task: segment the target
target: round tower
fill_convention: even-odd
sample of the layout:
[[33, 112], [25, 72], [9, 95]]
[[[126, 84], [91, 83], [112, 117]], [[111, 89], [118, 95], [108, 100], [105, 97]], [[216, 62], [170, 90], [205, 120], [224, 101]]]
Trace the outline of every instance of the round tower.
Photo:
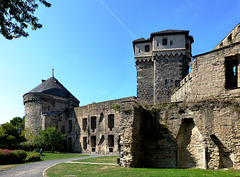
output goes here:
[[42, 117], [41, 119], [42, 111], [42, 102], [40, 94], [36, 93], [28, 93], [23, 96], [25, 109], [25, 128], [29, 128], [33, 130], [38, 132], [38, 131], [42, 129]]
[[65, 133], [66, 126], [66, 122], [69, 116], [68, 114], [70, 110], [74, 108], [79, 106], [79, 100], [74, 97], [52, 74], [52, 77], [47, 80], [42, 80], [42, 83], [32, 90], [24, 95], [23, 97], [25, 109], [25, 127], [33, 130], [39, 133], [39, 130], [43, 130], [48, 127], [55, 127], [61, 131]]

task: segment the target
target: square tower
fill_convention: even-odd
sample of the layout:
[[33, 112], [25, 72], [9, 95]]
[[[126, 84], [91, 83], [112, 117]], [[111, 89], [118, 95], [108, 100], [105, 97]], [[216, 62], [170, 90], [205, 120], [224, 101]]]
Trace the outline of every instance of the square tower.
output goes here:
[[150, 38], [148, 39], [141, 38], [134, 41], [133, 42], [134, 51], [135, 55], [135, 60], [137, 72], [137, 97], [139, 102], [150, 104], [159, 104], [167, 102], [170, 102], [170, 98], [173, 91], [176, 87], [179, 87], [180, 82], [188, 73], [189, 68], [189, 64], [191, 61], [191, 45], [194, 41], [192, 36], [189, 35], [189, 31], [183, 30], [166, 30], [152, 33]]

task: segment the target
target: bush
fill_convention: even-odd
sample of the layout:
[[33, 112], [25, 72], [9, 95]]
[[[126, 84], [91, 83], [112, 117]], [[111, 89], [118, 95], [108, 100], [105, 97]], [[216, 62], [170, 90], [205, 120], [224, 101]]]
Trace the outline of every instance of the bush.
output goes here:
[[31, 162], [38, 161], [42, 160], [40, 159], [40, 155], [35, 153], [32, 153], [28, 154], [26, 158], [26, 162]]
[[4, 149], [0, 149], [0, 164], [11, 164], [20, 163], [24, 162], [27, 156], [27, 153], [25, 151], [21, 150], [12, 150]]

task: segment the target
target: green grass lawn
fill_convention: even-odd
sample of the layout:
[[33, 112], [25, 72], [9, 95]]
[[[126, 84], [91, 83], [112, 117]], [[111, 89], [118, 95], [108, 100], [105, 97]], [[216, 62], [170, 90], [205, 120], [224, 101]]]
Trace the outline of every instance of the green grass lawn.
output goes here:
[[[98, 177], [107, 177], [111, 176], [116, 177], [120, 177], [124, 176], [131, 177], [152, 177], [156, 176], [161, 177], [240, 177], [240, 171], [236, 170], [211, 170], [189, 169], [161, 169], [139, 168], [125, 168], [117, 166], [106, 165], [80, 164], [67, 163], [63, 163], [55, 166], [47, 170], [47, 174], [49, 177], [68, 176], [78, 176], [93, 177], [91, 176]], [[82, 162], [105, 163], [116, 163], [116, 159], [120, 156], [104, 156], [100, 157], [78, 160], [75, 161]]]
[[240, 177], [240, 173], [236, 171], [232, 170], [211, 170], [189, 169], [160, 169], [138, 168], [125, 168], [117, 166], [103, 165], [81, 164], [62, 163], [55, 166], [47, 170], [47, 175], [48, 177], [71, 176], [75, 176], [94, 177], [98, 176], [99, 177], [120, 177], [124, 176], [131, 177], [156, 177], [154, 176], [163, 177]]
[[41, 160], [45, 161], [50, 160], [65, 159], [72, 158], [85, 157], [90, 155], [75, 154], [73, 153], [43, 153], [43, 157], [42, 155]]
[[119, 158], [119, 156], [105, 156], [101, 157], [98, 157], [86, 159], [76, 160], [74, 161], [79, 162], [86, 162], [101, 163], [115, 163], [116, 165], [117, 161], [117, 158]]

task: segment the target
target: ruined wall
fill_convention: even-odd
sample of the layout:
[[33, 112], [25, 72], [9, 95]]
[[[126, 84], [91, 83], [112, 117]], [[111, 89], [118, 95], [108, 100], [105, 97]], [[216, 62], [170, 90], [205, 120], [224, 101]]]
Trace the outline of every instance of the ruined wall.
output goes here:
[[[121, 166], [132, 166], [175, 168], [175, 167], [184, 168], [200, 168], [204, 169], [208, 168], [213, 169], [229, 167], [240, 169], [240, 148], [239, 144], [240, 132], [239, 126], [240, 121], [239, 118], [240, 110], [239, 103], [232, 101], [219, 101], [215, 100], [210, 102], [203, 102], [184, 104], [171, 104], [149, 109], [144, 109], [135, 105], [134, 112], [136, 113], [129, 117], [125, 124], [120, 124], [120, 128], [123, 130], [131, 130], [121, 136], [122, 140], [121, 149], [125, 155], [121, 160]], [[137, 123], [133, 125], [128, 121]], [[137, 140], [132, 136], [138, 136]]]
[[[193, 101], [207, 99], [217, 97], [227, 98], [232, 97], [239, 97], [240, 89], [239, 91], [240, 85], [240, 43], [236, 43], [229, 46], [216, 50], [203, 54], [193, 57], [191, 76], [191, 82], [188, 82], [188, 91], [185, 87], [181, 87], [172, 95], [172, 101]], [[235, 78], [237, 79], [236, 86], [227, 87], [227, 80], [233, 81], [235, 79], [228, 76], [229, 70], [231, 72], [237, 72]], [[232, 62], [234, 64], [230, 68], [226, 65], [226, 61]], [[235, 70], [233, 68], [235, 62], [237, 66]], [[230, 73], [230, 75], [234, 75], [235, 73]]]
[[82, 152], [93, 153], [105, 154], [112, 153], [119, 153], [119, 140], [120, 142], [119, 135], [120, 132], [119, 127], [120, 116], [119, 109], [121, 102], [135, 100], [135, 97], [129, 97], [127, 98], [109, 101], [98, 103], [91, 104], [84, 106], [75, 108], [74, 110], [77, 118], [77, 120], [80, 130], [81, 137], [80, 138], [80, 145]]

